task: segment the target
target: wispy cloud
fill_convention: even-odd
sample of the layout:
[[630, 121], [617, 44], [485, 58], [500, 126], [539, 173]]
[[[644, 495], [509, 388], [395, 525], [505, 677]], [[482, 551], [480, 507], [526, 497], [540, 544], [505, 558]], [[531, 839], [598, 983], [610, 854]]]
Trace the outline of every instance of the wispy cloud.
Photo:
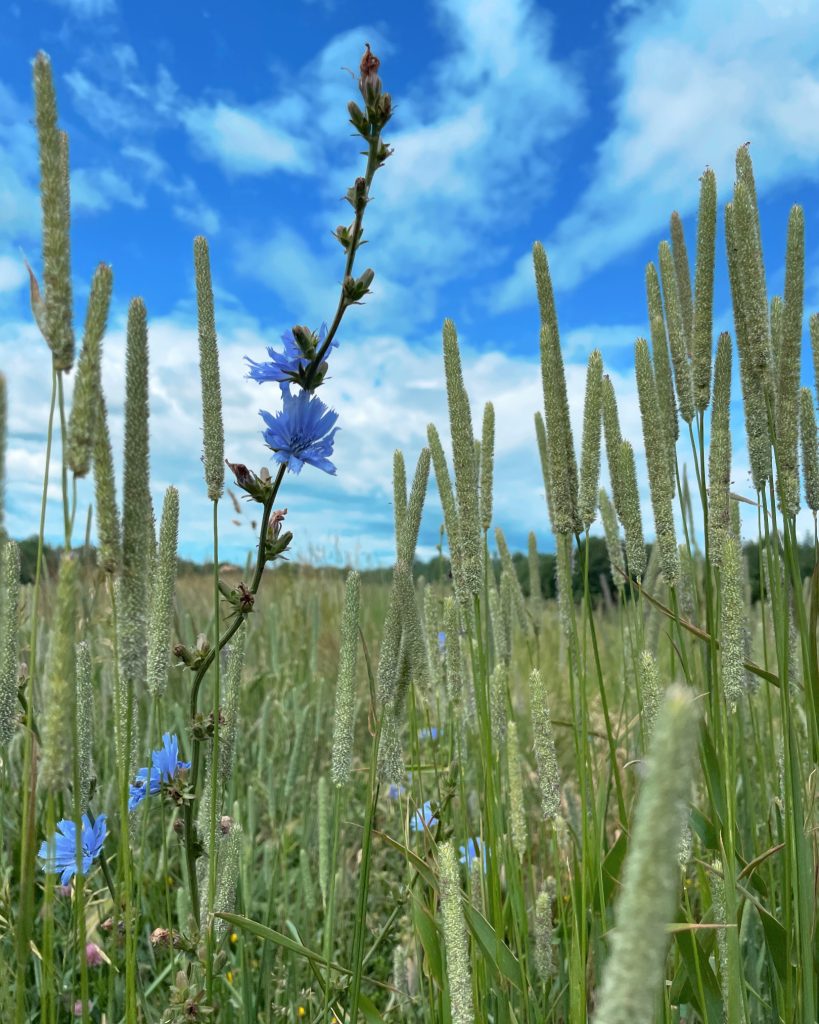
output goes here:
[[193, 105], [181, 113], [182, 120], [195, 143], [204, 155], [213, 159], [228, 173], [262, 174], [277, 170], [298, 174], [308, 169], [308, 153], [300, 138], [283, 123], [292, 118], [291, 104], [274, 104], [251, 111], [238, 109], [220, 101], [212, 105]]
[[[734, 179], [734, 158], [737, 147], [751, 140], [758, 186], [762, 194], [784, 181], [815, 176], [819, 161], [819, 138], [812, 127], [819, 118], [819, 7], [796, 0], [783, 3], [755, 0], [744, 3], [689, 0], [671, 5], [641, 6], [616, 36], [618, 91], [613, 100], [613, 126], [599, 146], [590, 182], [573, 209], [546, 238], [555, 288], [569, 289], [658, 230], [665, 230], [673, 208], [685, 215], [697, 209], [699, 176], [708, 164], [715, 169], [721, 197], [726, 199]], [[498, 309], [511, 309], [529, 300], [531, 289], [530, 257], [526, 252], [493, 298]]]
[[66, 9], [78, 18], [83, 19], [99, 18], [116, 10], [116, 0], [50, 0], [55, 4]]
[[110, 209], [116, 202], [134, 208], [143, 208], [146, 204], [145, 198], [135, 191], [127, 179], [110, 167], [81, 168], [71, 173], [71, 183], [72, 208], [76, 211], [100, 212]]

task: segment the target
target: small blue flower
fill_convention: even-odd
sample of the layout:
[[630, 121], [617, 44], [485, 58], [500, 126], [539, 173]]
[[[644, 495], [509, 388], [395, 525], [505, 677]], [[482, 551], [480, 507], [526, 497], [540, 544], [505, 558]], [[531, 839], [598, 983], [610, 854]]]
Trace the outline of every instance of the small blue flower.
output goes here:
[[446, 633], [443, 631], [439, 631], [437, 635], [438, 644], [438, 648], [440, 653], [444, 653], [446, 645]]
[[[43, 841], [37, 855], [44, 861], [43, 870], [49, 872], [61, 872], [60, 885], [66, 885], [77, 871], [76, 823], [71, 820], [62, 820], [56, 825], [57, 830], [50, 841]], [[107, 833], [106, 818], [105, 814], [100, 814], [92, 825], [87, 815], [82, 816], [81, 844], [83, 857], [82, 862], [82, 873], [87, 874], [94, 859], [99, 856]]]
[[428, 728], [423, 728], [418, 730], [418, 740], [425, 740], [430, 739], [433, 740], [437, 740], [439, 736], [439, 729], [433, 726]]
[[482, 861], [483, 871], [486, 872], [487, 864], [487, 851], [479, 837], [468, 839], [466, 845], [459, 847], [460, 855], [459, 862], [467, 866], [467, 870], [471, 869], [472, 862], [476, 860], [480, 857]]
[[301, 390], [295, 398], [287, 390], [283, 390], [282, 396], [284, 408], [275, 415], [260, 409], [260, 413], [268, 428], [262, 432], [265, 442], [274, 452], [275, 461], [286, 465], [292, 472], [299, 474], [305, 462], [332, 475], [336, 475], [336, 468], [328, 459], [332, 454], [338, 414], [329, 408], [317, 397]]
[[388, 797], [393, 800], [399, 799], [406, 791], [403, 785], [390, 784], [388, 791]]
[[[281, 335], [284, 346], [284, 352], [278, 352], [269, 346], [267, 350], [271, 361], [258, 363], [245, 356], [250, 368], [247, 377], [260, 383], [273, 382], [285, 387], [292, 382], [298, 382], [299, 376], [306, 370], [315, 354], [305, 351], [298, 343], [292, 330], [288, 330]], [[316, 350], [323, 344], [327, 333], [327, 323], [322, 323], [317, 339]], [[338, 342], [334, 340], [330, 345], [328, 350], [337, 347]]]
[[163, 747], [152, 752], [152, 765], [150, 769], [144, 768], [138, 770], [135, 777], [135, 781], [130, 787], [129, 811], [133, 811], [147, 795], [155, 795], [160, 792], [162, 783], [171, 781], [180, 769], [188, 769], [191, 763], [178, 760], [178, 737], [165, 732], [162, 737]]
[[426, 801], [421, 809], [416, 811], [410, 821], [410, 829], [414, 832], [422, 832], [429, 829], [437, 825], [438, 821], [432, 811], [431, 801]]

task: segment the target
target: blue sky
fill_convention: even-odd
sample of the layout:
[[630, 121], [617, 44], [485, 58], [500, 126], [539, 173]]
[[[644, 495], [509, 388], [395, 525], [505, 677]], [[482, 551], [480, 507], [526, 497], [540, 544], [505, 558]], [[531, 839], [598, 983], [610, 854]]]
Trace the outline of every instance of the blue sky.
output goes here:
[[[282, 497], [301, 557], [383, 563], [392, 556], [391, 452], [400, 447], [412, 469], [431, 421], [447, 426], [439, 331], [447, 315], [457, 323], [476, 426], [485, 400], [494, 400], [497, 414], [496, 520], [519, 549], [533, 528], [543, 549], [551, 548], [531, 417], [540, 404], [536, 307], [530, 252], [534, 239], [544, 241], [551, 262], [574, 419], [579, 432], [586, 357], [598, 346], [619, 390], [624, 432], [643, 450], [632, 369], [633, 339], [647, 333], [643, 272], [667, 234], [670, 211], [680, 211], [693, 259], [699, 175], [713, 166], [720, 191], [715, 331], [733, 328], [724, 260], [723, 207], [731, 194], [735, 148], [750, 140], [760, 200], [769, 292], [781, 294], [787, 210], [798, 200], [806, 210], [806, 315], [819, 301], [813, 211], [819, 190], [819, 8], [807, 0], [543, 3], [526, 0], [431, 0], [415, 5], [334, 2], [159, 4], [103, 0], [35, 0], [3, 8], [0, 37], [0, 361], [9, 383], [8, 526], [15, 537], [36, 532], [50, 377], [45, 345], [30, 321], [22, 258], [40, 262], [36, 149], [32, 125], [31, 60], [39, 48], [52, 55], [62, 122], [71, 138], [75, 296], [80, 325], [93, 267], [102, 259], [114, 267], [114, 304], [103, 360], [114, 445], [121, 447], [125, 313], [130, 296], [143, 295], [150, 315], [153, 490], [157, 508], [168, 483], [181, 488], [181, 552], [198, 559], [209, 552], [210, 513], [201, 474], [201, 434], [191, 239], [200, 232], [210, 239], [220, 338], [228, 456], [258, 468], [267, 461], [257, 409], [277, 409], [277, 390], [244, 380], [244, 354], [257, 358], [293, 323], [318, 325], [335, 311], [343, 254], [329, 233], [348, 216], [340, 197], [363, 165], [345, 115], [364, 41], [372, 44], [396, 112], [384, 135], [396, 152], [376, 177], [360, 263], [377, 272], [371, 300], [346, 315], [322, 397], [340, 412], [335, 479], [311, 469], [287, 478]], [[252, 542], [248, 525], [236, 526], [228, 499], [223, 508], [222, 553], [240, 559]], [[744, 436], [735, 379], [734, 489], [750, 494]], [[433, 483], [420, 539], [421, 554], [432, 554], [441, 517]], [[60, 521], [55, 475], [49, 510], [49, 534], [57, 540]], [[80, 486], [81, 519], [92, 490]], [[805, 381], [813, 381], [806, 342]]]

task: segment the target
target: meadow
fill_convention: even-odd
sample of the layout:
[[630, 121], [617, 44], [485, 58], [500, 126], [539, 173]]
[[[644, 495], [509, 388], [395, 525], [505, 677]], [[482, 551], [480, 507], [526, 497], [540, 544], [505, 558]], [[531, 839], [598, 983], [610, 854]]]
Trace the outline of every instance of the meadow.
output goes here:
[[[368, 46], [349, 120], [365, 144], [366, 165], [347, 193], [354, 221], [335, 230], [344, 264], [338, 309], [328, 327], [293, 327], [282, 351], [248, 367], [270, 398], [255, 465], [225, 463], [217, 325], [206, 239], [195, 238], [203, 433], [202, 501], [214, 506], [213, 574], [178, 575], [179, 494], [170, 486], [157, 518], [149, 494], [148, 315], [140, 299], [128, 309], [124, 473], [117, 482], [99, 371], [113, 280], [105, 263], [94, 274], [79, 354], [75, 345], [69, 242], [68, 144], [60, 129], [50, 60], [41, 53], [33, 63], [43, 214], [43, 269], [31, 275], [32, 310], [52, 357], [52, 398], [34, 580], [21, 584], [20, 548], [3, 543], [0, 642], [0, 1021], [162, 1022], [413, 1021], [426, 1024], [815, 1022], [817, 1018], [817, 756], [819, 752], [819, 545], [799, 545], [795, 517], [803, 501], [817, 517], [819, 484], [815, 388], [800, 388], [804, 274], [804, 211], [794, 205], [789, 221], [784, 296], [768, 296], [750, 151], [738, 148], [733, 198], [724, 210], [735, 332], [712, 336], [717, 196], [713, 171], [702, 174], [693, 276], [679, 216], [646, 272], [647, 337], [635, 340], [635, 363], [652, 508], [642, 510], [633, 445], [621, 436], [616, 395], [599, 351], [589, 357], [583, 428], [576, 455], [547, 254], [533, 246], [544, 402], [532, 425], [555, 550], [547, 562], [531, 534], [526, 558], [515, 558], [493, 516], [494, 407], [472, 410], [463, 380], [456, 326], [444, 321], [442, 356], [450, 422], [429, 425], [427, 449], [394, 455], [395, 566], [386, 579], [288, 564], [287, 494], [303, 473], [331, 472], [335, 415], [319, 396], [345, 314], [364, 317], [374, 270], [354, 268], [373, 180], [391, 154], [381, 135], [393, 112]], [[229, 491], [246, 499], [259, 522], [258, 543], [243, 570], [220, 568], [216, 507]], [[731, 382], [737, 357], [752, 478], [747, 487], [732, 481]], [[431, 477], [443, 507], [441, 558], [418, 571], [415, 549]], [[49, 473], [62, 484], [64, 542], [55, 566], [44, 557]], [[93, 476], [95, 544], [76, 520], [73, 480]], [[602, 523], [610, 581], [601, 586], [589, 530]], [[14, 383], [0, 376], [1, 452]], [[739, 504], [754, 506], [755, 535], [740, 536]], [[819, 379], [819, 316], [808, 321]], [[65, 407], [64, 376], [75, 375], [71, 408]], [[63, 462], [49, 463], [59, 433]]]

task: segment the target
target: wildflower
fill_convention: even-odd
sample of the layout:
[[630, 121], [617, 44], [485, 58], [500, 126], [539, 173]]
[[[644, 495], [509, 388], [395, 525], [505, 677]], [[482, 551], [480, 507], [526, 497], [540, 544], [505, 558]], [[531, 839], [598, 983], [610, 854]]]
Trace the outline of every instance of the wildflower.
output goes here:
[[459, 846], [459, 862], [466, 865], [470, 871], [473, 861], [481, 860], [484, 872], [486, 871], [487, 861], [487, 851], [479, 837], [468, 839], [466, 845]]
[[337, 468], [328, 460], [333, 451], [334, 436], [338, 428], [334, 426], [338, 417], [337, 413], [329, 408], [318, 398], [305, 391], [294, 397], [287, 391], [283, 391], [284, 409], [274, 415], [260, 409], [260, 413], [268, 428], [262, 432], [265, 442], [274, 452], [276, 461], [287, 466], [293, 472], [298, 474], [305, 462], [334, 476]]
[[388, 789], [388, 797], [392, 800], [398, 800], [406, 791], [405, 787], [399, 784], [392, 783]]
[[442, 630], [438, 632], [437, 636], [438, 648], [439, 652], [443, 654], [446, 648], [446, 632]]
[[[57, 823], [57, 830], [50, 841], [43, 841], [37, 854], [44, 862], [42, 870], [61, 873], [60, 882], [64, 887], [78, 870], [77, 860], [76, 825], [74, 821], [64, 819]], [[81, 845], [83, 854], [82, 873], [87, 874], [94, 859], [99, 856], [107, 834], [106, 817], [103, 813], [92, 823], [87, 815], [83, 815], [82, 820]]]
[[154, 795], [159, 793], [163, 782], [169, 782], [174, 779], [180, 769], [188, 769], [191, 763], [178, 760], [178, 737], [165, 732], [162, 738], [163, 746], [158, 750], [152, 752], [152, 768], [142, 768], [136, 774], [135, 782], [130, 788], [129, 810], [134, 810], [147, 794]]
[[[267, 350], [271, 361], [258, 363], [245, 356], [250, 368], [247, 377], [260, 383], [270, 382], [279, 383], [284, 392], [291, 383], [300, 384], [304, 374], [324, 341], [327, 333], [327, 325], [323, 322], [317, 336], [304, 327], [298, 326], [283, 333], [280, 337], [284, 343], [284, 352], [278, 352], [269, 346]], [[338, 346], [335, 340], [330, 343], [330, 349]], [[317, 383], [321, 382], [322, 373], [317, 379]]]
[[431, 828], [438, 824], [438, 820], [433, 813], [431, 801], [426, 801], [420, 810], [416, 811], [410, 821], [410, 829], [414, 832], [422, 832]]
[[433, 726], [428, 728], [422, 728], [418, 730], [418, 740], [425, 740], [430, 739], [433, 740], [437, 740], [439, 736], [439, 729]]
[[97, 944], [89, 941], [86, 945], [86, 962], [89, 967], [96, 967], [101, 965], [106, 962], [106, 958], [103, 952]]

